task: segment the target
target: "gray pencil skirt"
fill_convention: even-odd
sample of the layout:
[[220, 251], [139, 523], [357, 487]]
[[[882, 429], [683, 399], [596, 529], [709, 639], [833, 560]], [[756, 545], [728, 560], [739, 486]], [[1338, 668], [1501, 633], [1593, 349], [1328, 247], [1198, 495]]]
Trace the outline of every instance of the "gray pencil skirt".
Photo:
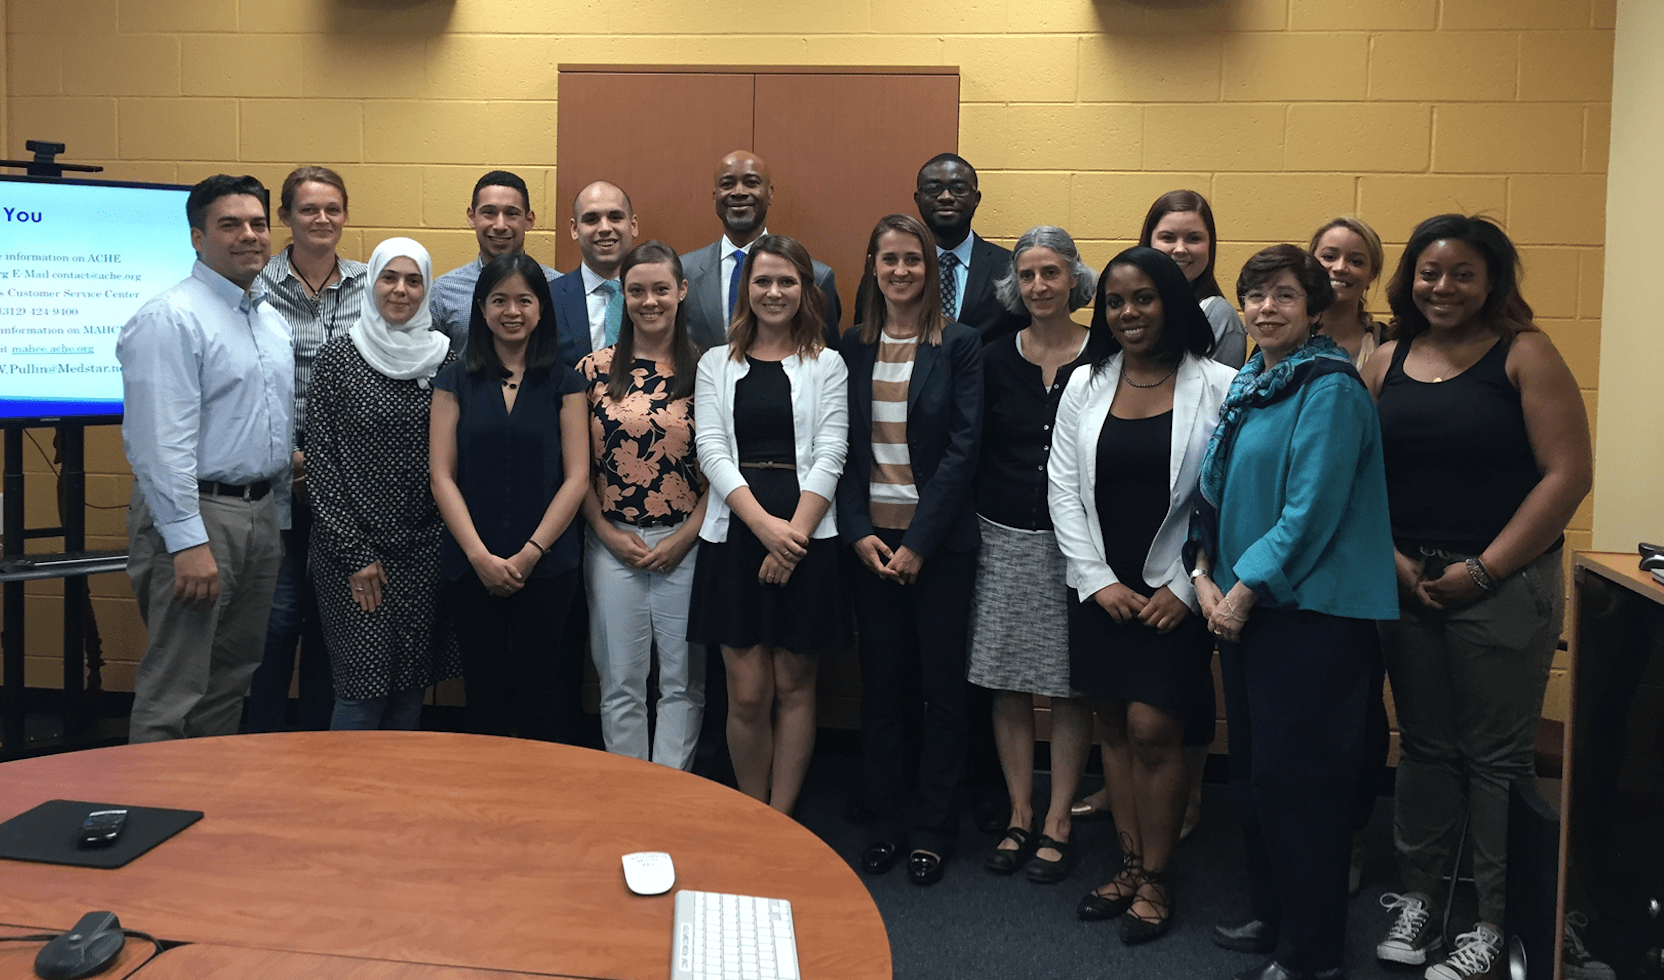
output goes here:
[[980, 687], [1056, 697], [1079, 696], [1071, 687], [1066, 599], [1065, 561], [1051, 532], [1030, 532], [1009, 528], [978, 517], [982, 536], [972, 611], [967, 678]]

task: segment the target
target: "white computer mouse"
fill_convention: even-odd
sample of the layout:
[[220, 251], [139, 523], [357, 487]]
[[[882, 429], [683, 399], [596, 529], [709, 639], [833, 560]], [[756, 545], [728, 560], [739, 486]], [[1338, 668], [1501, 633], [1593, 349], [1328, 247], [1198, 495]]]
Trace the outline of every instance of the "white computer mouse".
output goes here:
[[626, 884], [633, 893], [645, 896], [661, 895], [669, 891], [675, 882], [675, 869], [669, 853], [644, 851], [626, 854], [621, 858]]

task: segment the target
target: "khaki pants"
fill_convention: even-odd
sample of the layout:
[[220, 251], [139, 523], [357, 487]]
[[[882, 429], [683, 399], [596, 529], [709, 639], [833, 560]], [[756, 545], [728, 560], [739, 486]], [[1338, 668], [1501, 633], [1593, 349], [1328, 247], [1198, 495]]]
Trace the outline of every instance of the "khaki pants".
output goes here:
[[243, 701], [262, 656], [270, 608], [282, 555], [275, 501], [270, 494], [258, 502], [211, 495], [200, 496], [201, 514], [220, 576], [220, 593], [213, 605], [189, 606], [174, 599], [174, 562], [136, 485], [128, 515], [130, 549], [128, 571], [148, 633], [147, 649], [135, 677], [129, 740], [134, 743], [237, 733]]
[[1394, 838], [1404, 890], [1437, 895], [1442, 877], [1455, 871], [1450, 866], [1465, 812], [1469, 822], [1480, 921], [1502, 924], [1506, 889], [1507, 818], [1511, 783], [1534, 775], [1533, 749], [1550, 667], [1561, 629], [1564, 603], [1560, 549], [1555, 547], [1497, 585], [1496, 590], [1469, 607], [1442, 613], [1404, 603], [1400, 620], [1379, 625], [1401, 731], [1401, 748], [1395, 792]]

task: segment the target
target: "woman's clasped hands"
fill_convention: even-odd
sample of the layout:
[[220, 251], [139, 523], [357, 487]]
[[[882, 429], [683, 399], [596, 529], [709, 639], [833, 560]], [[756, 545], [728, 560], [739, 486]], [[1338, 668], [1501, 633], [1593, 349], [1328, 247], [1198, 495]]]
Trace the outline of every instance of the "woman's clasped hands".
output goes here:
[[808, 534], [794, 526], [790, 521], [766, 514], [753, 530], [759, 541], [768, 552], [758, 573], [759, 581], [765, 584], [784, 586], [798, 563], [807, 555], [810, 538]]

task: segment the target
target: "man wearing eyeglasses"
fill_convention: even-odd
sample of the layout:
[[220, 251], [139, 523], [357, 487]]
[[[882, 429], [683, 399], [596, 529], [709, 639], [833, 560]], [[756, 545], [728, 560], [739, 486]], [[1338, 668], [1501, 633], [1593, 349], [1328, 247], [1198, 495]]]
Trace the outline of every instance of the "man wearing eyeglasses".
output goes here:
[[[993, 283], [1009, 270], [1012, 252], [973, 233], [971, 224], [981, 200], [977, 172], [971, 164], [955, 153], [941, 153], [927, 161], [918, 172], [914, 200], [920, 216], [934, 236], [941, 270], [942, 292], [941, 299], [943, 314], [976, 330], [984, 345], [1026, 326], [1027, 316], [1007, 310], [994, 295]], [[859, 324], [872, 283], [870, 277], [862, 279], [854, 319]]]

